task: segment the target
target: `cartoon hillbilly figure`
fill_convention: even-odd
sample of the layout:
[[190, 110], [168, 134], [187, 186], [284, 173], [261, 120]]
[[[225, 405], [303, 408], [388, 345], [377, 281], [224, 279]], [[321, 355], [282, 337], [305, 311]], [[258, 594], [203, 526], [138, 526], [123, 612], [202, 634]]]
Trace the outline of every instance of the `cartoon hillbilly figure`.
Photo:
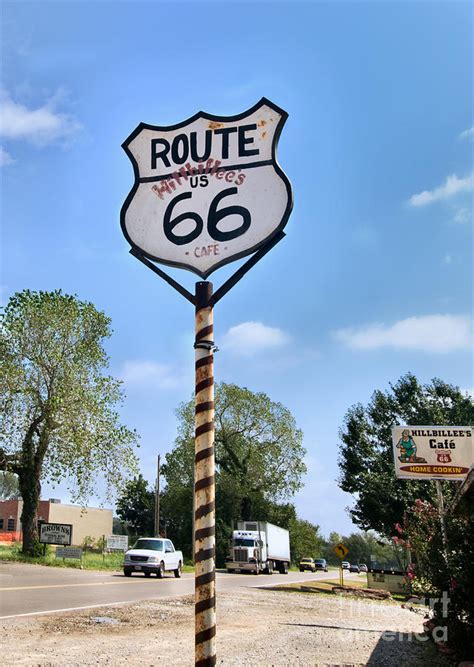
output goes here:
[[402, 431], [402, 436], [396, 446], [396, 447], [400, 449], [400, 453], [399, 460], [402, 462], [412, 462], [416, 461], [416, 455], [417, 447], [415, 442], [409, 433], [410, 432], [406, 429]]

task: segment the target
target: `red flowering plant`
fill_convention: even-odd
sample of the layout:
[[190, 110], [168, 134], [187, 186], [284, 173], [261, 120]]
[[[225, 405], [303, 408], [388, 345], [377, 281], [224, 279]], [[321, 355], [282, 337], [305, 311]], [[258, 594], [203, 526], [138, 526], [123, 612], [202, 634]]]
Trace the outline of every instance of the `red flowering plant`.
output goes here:
[[[433, 622], [438, 626], [447, 626], [449, 643], [454, 646], [462, 646], [469, 658], [474, 657], [474, 647], [472, 641], [474, 634], [474, 567], [473, 549], [474, 539], [474, 522], [473, 499], [467, 499], [452, 511], [447, 512], [445, 517], [446, 543], [442, 540], [441, 519], [438, 508], [428, 501], [417, 499], [409, 511], [405, 513], [402, 523], [394, 526], [395, 535], [392, 539], [397, 546], [405, 548], [411, 554], [412, 560], [407, 569], [407, 577], [411, 594], [430, 598], [433, 615]], [[443, 595], [448, 599], [447, 609], [441, 602]]]
[[411, 509], [405, 513], [402, 524], [397, 523], [394, 527], [397, 534], [392, 539], [396, 545], [406, 549], [410, 561], [407, 568], [407, 578], [409, 585], [410, 593], [414, 595], [422, 595], [430, 597], [436, 593], [437, 589], [430, 575], [433, 565], [431, 555], [432, 550], [431, 544], [440, 532], [440, 528], [438, 511], [429, 501], [417, 499]]

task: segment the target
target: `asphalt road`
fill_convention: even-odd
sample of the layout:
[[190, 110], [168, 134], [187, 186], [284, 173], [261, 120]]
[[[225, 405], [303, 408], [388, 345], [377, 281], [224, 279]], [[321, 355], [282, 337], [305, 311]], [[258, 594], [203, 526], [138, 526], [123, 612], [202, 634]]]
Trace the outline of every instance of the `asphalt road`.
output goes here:
[[[120, 604], [149, 599], [169, 598], [192, 594], [194, 590], [194, 573], [184, 573], [181, 579], [177, 579], [171, 574], [160, 580], [155, 577], [147, 578], [141, 575], [134, 575], [130, 578], [124, 577], [122, 573], [114, 572], [84, 571], [5, 562], [0, 564], [0, 620], [17, 617], [97, 607], [114, 604]], [[337, 579], [338, 573], [334, 570], [327, 573], [291, 572], [287, 575], [274, 574], [270, 575], [234, 574], [218, 571], [216, 581], [217, 591], [226, 591], [241, 587], [256, 587], [316, 579]], [[359, 576], [346, 574], [345, 579], [354, 578]]]

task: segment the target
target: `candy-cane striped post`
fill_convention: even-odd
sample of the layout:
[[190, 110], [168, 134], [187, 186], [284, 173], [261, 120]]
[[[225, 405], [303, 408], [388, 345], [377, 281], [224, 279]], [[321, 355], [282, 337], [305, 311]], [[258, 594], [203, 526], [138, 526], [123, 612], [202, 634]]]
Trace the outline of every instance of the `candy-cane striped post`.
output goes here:
[[213, 352], [215, 348], [213, 336], [212, 282], [196, 282], [196, 324], [195, 357], [196, 380], [195, 393], [195, 483], [194, 493], [195, 521], [194, 543], [195, 565], [195, 664], [201, 667], [215, 666], [216, 662], [215, 557], [215, 466], [214, 443], [214, 397]]

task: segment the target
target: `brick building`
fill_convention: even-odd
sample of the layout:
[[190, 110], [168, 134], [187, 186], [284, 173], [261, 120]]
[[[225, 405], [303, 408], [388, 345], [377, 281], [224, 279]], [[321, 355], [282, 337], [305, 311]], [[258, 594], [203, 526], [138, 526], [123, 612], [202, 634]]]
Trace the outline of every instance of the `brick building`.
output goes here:
[[[83, 508], [79, 506], [64, 504], [57, 499], [40, 500], [38, 510], [38, 521], [68, 524], [73, 524], [72, 544], [79, 547], [87, 535], [95, 540], [112, 534], [112, 510], [97, 508]], [[0, 501], [0, 541], [22, 541], [20, 518], [23, 504], [23, 500]]]

